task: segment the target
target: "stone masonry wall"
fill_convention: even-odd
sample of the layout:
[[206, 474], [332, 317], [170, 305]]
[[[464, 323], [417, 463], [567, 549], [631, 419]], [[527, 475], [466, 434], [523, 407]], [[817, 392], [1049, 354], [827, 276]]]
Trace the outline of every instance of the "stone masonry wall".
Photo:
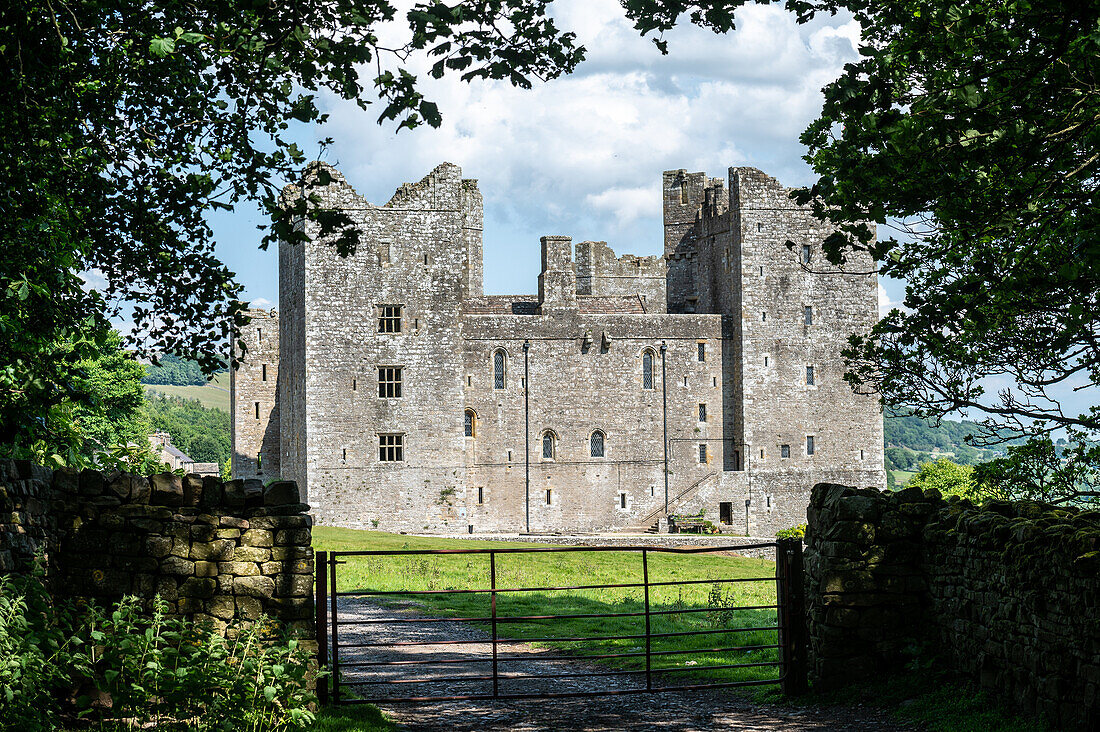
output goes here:
[[892, 494], [820, 483], [813, 489], [808, 519], [806, 569], [811, 675], [819, 689], [870, 678], [904, 664], [914, 647], [937, 653], [941, 662], [1024, 710], [1039, 713], [1058, 729], [1098, 729], [1100, 714], [1100, 513], [1031, 503], [995, 502], [980, 508], [954, 498], [944, 501], [937, 492], [909, 489]]
[[65, 469], [54, 472], [23, 462], [0, 462], [0, 571], [27, 571], [39, 552], [47, 557], [47, 574], [54, 596], [81, 597], [108, 603], [130, 594], [150, 600], [159, 593], [175, 614], [209, 620], [222, 629], [232, 619], [254, 620], [264, 613], [281, 621], [300, 638], [313, 638], [313, 556], [309, 507], [299, 502], [297, 486], [284, 480], [265, 487], [257, 480], [235, 480], [224, 484], [214, 478], [164, 473], [151, 476]]

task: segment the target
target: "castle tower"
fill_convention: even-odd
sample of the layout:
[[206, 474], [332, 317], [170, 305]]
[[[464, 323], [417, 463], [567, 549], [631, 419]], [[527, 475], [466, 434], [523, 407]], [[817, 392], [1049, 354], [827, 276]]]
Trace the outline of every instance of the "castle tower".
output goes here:
[[252, 319], [241, 331], [239, 340], [231, 341], [231, 352], [241, 361], [238, 368], [230, 368], [231, 416], [232, 433], [231, 470], [234, 477], [270, 479], [280, 476], [280, 422], [278, 398], [279, 358], [279, 319], [277, 311], [250, 309], [246, 314]]

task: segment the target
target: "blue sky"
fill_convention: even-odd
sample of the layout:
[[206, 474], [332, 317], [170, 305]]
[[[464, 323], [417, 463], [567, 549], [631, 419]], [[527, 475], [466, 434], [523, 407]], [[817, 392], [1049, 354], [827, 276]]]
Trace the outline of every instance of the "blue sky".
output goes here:
[[[320, 130], [302, 130], [300, 137], [307, 154], [319, 155], [315, 139], [328, 136], [336, 142], [322, 157], [339, 168], [357, 190], [373, 202], [383, 204], [403, 181], [416, 181], [445, 159], [461, 166], [466, 177], [478, 179], [485, 201], [485, 292], [506, 294], [536, 291], [539, 237], [550, 233], [608, 242], [618, 253], [660, 254], [662, 241], [659, 184], [662, 170], [684, 168], [724, 177], [732, 164], [757, 166], [790, 187], [813, 180], [797, 136], [820, 111], [820, 88], [839, 75], [844, 64], [856, 59], [857, 25], [843, 15], [800, 26], [781, 8], [752, 5], [738, 12], [738, 31], [723, 37], [688, 25], [669, 34], [670, 55], [664, 56], [631, 28], [616, 0], [557, 0], [554, 13], [561, 27], [574, 30], [588, 50], [588, 60], [572, 75], [522, 91], [502, 82], [425, 81], [424, 92], [439, 104], [445, 120], [441, 128], [396, 132], [392, 125], [378, 126], [374, 108], [367, 112], [334, 98], [321, 99], [332, 120]], [[246, 287], [245, 297], [262, 308], [277, 305], [277, 256], [258, 250], [260, 214], [242, 209], [213, 218], [220, 255]], [[881, 299], [900, 300], [901, 288], [888, 282]], [[388, 31], [399, 41], [401, 27]]]

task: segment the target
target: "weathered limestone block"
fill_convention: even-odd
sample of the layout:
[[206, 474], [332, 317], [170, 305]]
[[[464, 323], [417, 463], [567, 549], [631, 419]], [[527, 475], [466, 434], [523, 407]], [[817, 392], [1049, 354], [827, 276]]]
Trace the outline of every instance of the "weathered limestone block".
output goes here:
[[195, 561], [195, 576], [200, 577], [214, 577], [218, 575], [218, 570], [216, 562], [210, 561]]
[[243, 546], [262, 547], [271, 547], [275, 543], [292, 543], [290, 542], [275, 542], [270, 531], [263, 529], [250, 529], [242, 533], [240, 538], [240, 542]]
[[214, 507], [222, 505], [224, 501], [224, 487], [222, 483], [218, 478], [211, 476], [207, 476], [202, 478], [202, 492], [199, 505], [205, 508]]
[[280, 506], [300, 503], [300, 496], [297, 484], [293, 481], [275, 481], [264, 490], [263, 495], [263, 504], [265, 507], [276, 506]]
[[229, 620], [233, 618], [236, 608], [233, 596], [221, 594], [210, 598], [206, 602], [204, 606], [207, 613], [217, 618], [224, 620]]
[[226, 559], [233, 561], [258, 562], [268, 562], [271, 554], [270, 550], [265, 548], [248, 546], [247, 545], [235, 548]]
[[201, 502], [204, 483], [202, 477], [196, 474], [189, 474], [183, 477], [182, 482], [184, 498], [182, 505], [187, 506], [198, 506]]
[[134, 475], [131, 479], [130, 486], [130, 501], [137, 504], [146, 504], [150, 502], [152, 489], [150, 480], [143, 476]]
[[235, 599], [236, 612], [238, 617], [244, 620], [255, 620], [264, 614], [264, 607], [260, 600], [247, 595], [238, 595]]
[[270, 577], [262, 576], [239, 576], [234, 579], [233, 585], [235, 594], [247, 596], [262, 599], [269, 599], [274, 595], [275, 587], [274, 581]]
[[217, 585], [215, 580], [208, 577], [189, 577], [179, 586], [178, 593], [180, 597], [194, 597], [207, 599], [211, 597], [215, 594]]
[[167, 575], [175, 575], [182, 576], [194, 574], [195, 568], [194, 562], [175, 556], [169, 556], [162, 561], [160, 566], [161, 572]]
[[244, 509], [246, 503], [246, 499], [244, 489], [244, 479], [235, 479], [225, 483], [223, 489], [223, 502], [225, 506], [232, 510]]
[[150, 502], [155, 505], [168, 506], [181, 506], [184, 502], [184, 494], [182, 478], [172, 473], [161, 473], [150, 476], [151, 490]]
[[116, 475], [108, 482], [107, 487], [109, 494], [114, 496], [125, 502], [130, 499], [131, 492], [132, 474], [123, 472]]
[[81, 495], [89, 498], [102, 495], [106, 489], [106, 481], [104, 475], [100, 472], [93, 469], [87, 468], [81, 471], [79, 479], [79, 491]]
[[311, 541], [311, 531], [308, 529], [288, 529], [275, 532], [275, 545], [308, 545]]
[[298, 597], [311, 596], [313, 589], [313, 577], [309, 575], [280, 575], [275, 578], [275, 590], [277, 595], [281, 597]]
[[264, 501], [264, 486], [262, 481], [258, 479], [253, 478], [244, 480], [242, 486], [242, 490], [244, 495], [246, 508], [254, 508], [262, 506]]
[[204, 560], [219, 561], [228, 558], [234, 550], [235, 544], [231, 539], [216, 539], [209, 541], [197, 541], [191, 544], [189, 558], [196, 560]]
[[241, 577], [246, 576], [254, 576], [262, 574], [259, 567], [255, 562], [244, 562], [224, 561], [218, 563], [219, 573]]

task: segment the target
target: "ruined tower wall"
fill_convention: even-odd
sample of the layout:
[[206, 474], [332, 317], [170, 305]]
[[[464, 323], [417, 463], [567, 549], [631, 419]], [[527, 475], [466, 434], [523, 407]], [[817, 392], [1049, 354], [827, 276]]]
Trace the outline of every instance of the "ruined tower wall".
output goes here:
[[280, 307], [280, 379], [278, 383], [278, 396], [280, 411], [280, 466], [283, 479], [295, 480], [300, 487], [303, 502], [312, 500], [306, 472], [306, 374], [305, 359], [306, 355], [305, 336], [307, 314], [305, 308], [306, 266], [306, 249], [314, 243], [292, 244], [282, 242], [279, 249]]
[[[850, 333], [867, 332], [877, 319], [877, 283], [873, 264], [866, 255], [852, 255], [842, 268], [825, 262], [820, 243], [831, 231], [807, 209], [791, 202], [788, 189], [754, 168], [730, 168], [731, 204], [735, 210], [733, 240], [733, 270], [740, 275], [740, 335], [745, 443], [751, 471], [777, 487], [797, 483], [803, 506], [808, 500], [808, 489], [816, 482], [844, 477], [850, 485], [884, 485], [881, 411], [875, 398], [856, 394], [843, 379], [844, 364], [841, 352]], [[808, 454], [808, 437], [814, 437], [813, 455]], [[813, 384], [808, 383], [807, 367], [813, 367]], [[782, 445], [789, 445], [789, 458], [782, 457]], [[804, 246], [808, 247], [809, 261], [804, 261]], [[808, 306], [811, 323], [806, 323]]]
[[576, 260], [577, 290], [580, 295], [613, 296], [637, 295], [642, 297], [647, 313], [661, 313], [667, 311], [667, 266], [662, 257], [643, 257], [626, 254], [616, 257], [615, 252], [603, 241], [586, 241], [575, 244]]
[[[362, 237], [355, 254], [342, 259], [325, 242], [313, 241], [304, 245], [304, 396], [306, 418], [304, 423], [305, 475], [318, 522], [363, 526], [376, 515], [407, 528], [437, 529], [441, 525], [434, 511], [441, 494], [461, 488], [462, 457], [461, 348], [458, 338], [459, 308], [470, 287], [465, 241], [480, 237], [480, 209], [471, 212], [465, 206], [481, 204], [455, 165], [442, 165], [418, 183], [403, 185], [386, 206], [373, 206], [355, 193], [334, 170], [335, 183], [319, 190], [324, 207], [339, 209], [352, 218]], [[401, 368], [401, 398], [379, 396], [379, 367]], [[382, 434], [401, 437], [405, 459], [399, 463], [379, 461], [379, 441]], [[384, 305], [400, 305], [401, 332], [380, 332], [379, 319]]]
[[231, 469], [234, 476], [244, 478], [277, 478], [280, 474], [280, 408], [277, 389], [280, 357], [279, 317], [277, 311], [251, 310], [246, 311], [251, 320], [231, 343], [231, 351], [239, 361], [238, 368], [230, 368], [231, 420]]

